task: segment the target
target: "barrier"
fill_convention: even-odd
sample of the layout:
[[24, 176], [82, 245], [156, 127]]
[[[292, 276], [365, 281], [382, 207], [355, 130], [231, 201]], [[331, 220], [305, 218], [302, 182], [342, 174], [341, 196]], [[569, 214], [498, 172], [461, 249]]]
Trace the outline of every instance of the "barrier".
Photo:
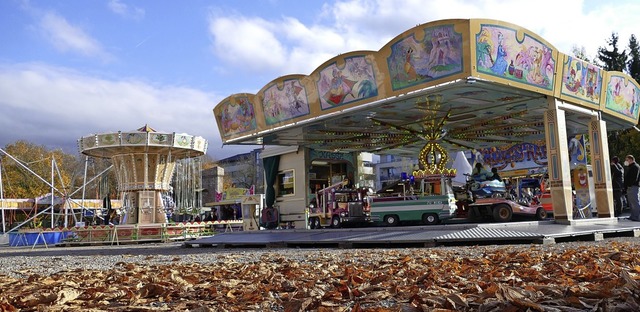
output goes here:
[[74, 227], [47, 229], [33, 229], [21, 230], [16, 233], [9, 233], [9, 246], [14, 247], [20, 246], [53, 245], [62, 243], [69, 244], [120, 244], [126, 242], [147, 242], [152, 241], [165, 242], [179, 240], [189, 240], [213, 235], [217, 232], [225, 232], [234, 231], [234, 227], [242, 229], [243, 220], [223, 220], [224, 221], [189, 222], [170, 224], [118, 225], [78, 226]]
[[225, 220], [221, 221], [211, 221], [211, 222], [213, 229], [221, 227], [224, 229], [224, 232], [233, 232], [233, 226], [237, 226], [237, 227], [241, 228], [243, 224], [243, 220]]
[[224, 220], [222, 221], [189, 222], [187, 222], [165, 225], [165, 234], [162, 241], [177, 240], [177, 239], [186, 240], [193, 239], [204, 236], [210, 236], [218, 232], [217, 229], [222, 229], [223, 232], [233, 231], [233, 226], [242, 226], [243, 222], [242, 220]]
[[160, 226], [151, 224], [152, 225], [136, 225], [136, 234], [133, 240], [139, 241], [144, 240], [155, 240], [162, 241], [164, 236], [165, 227], [164, 224], [160, 224]]
[[73, 241], [78, 242], [92, 242], [101, 241], [99, 242], [111, 241], [115, 238], [114, 231], [115, 226], [111, 225], [101, 225], [97, 226], [91, 226], [77, 227], [73, 227], [72, 230], [74, 232]]

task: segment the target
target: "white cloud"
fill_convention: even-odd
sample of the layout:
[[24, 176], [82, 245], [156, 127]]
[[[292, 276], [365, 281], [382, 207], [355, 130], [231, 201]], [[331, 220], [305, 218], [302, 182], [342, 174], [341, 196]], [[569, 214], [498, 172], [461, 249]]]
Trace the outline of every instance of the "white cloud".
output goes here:
[[108, 8], [113, 12], [125, 18], [136, 20], [140, 20], [144, 18], [146, 13], [144, 9], [137, 7], [129, 6], [123, 3], [119, 0], [110, 0], [107, 4]]
[[0, 146], [23, 140], [53, 148], [62, 148], [67, 152], [76, 152], [76, 141], [83, 136], [95, 133], [133, 130], [147, 124], [159, 131], [186, 133], [203, 137], [209, 141], [209, 156], [219, 159], [250, 150], [245, 147], [241, 148], [231, 146], [220, 149], [222, 145], [212, 109], [223, 97], [190, 88], [164, 85], [158, 86], [139, 80], [111, 80], [84, 74], [62, 68], [46, 66], [38, 64], [23, 64], [14, 66], [0, 66], [0, 122], [6, 131], [0, 131]]
[[228, 62], [228, 66], [252, 72], [274, 72], [278, 75], [293, 74], [307, 74], [327, 60], [340, 53], [349, 51], [346, 44], [347, 39], [330, 28], [304, 25], [294, 18], [285, 18], [279, 21], [267, 21], [261, 18], [252, 18], [241, 16], [226, 16], [211, 14], [209, 21], [209, 27], [214, 53], [223, 60]]
[[39, 24], [39, 28], [43, 36], [58, 50], [62, 52], [70, 52], [79, 54], [84, 56], [102, 59], [104, 61], [108, 61], [113, 57], [105, 51], [100, 43], [87, 34], [79, 27], [72, 25], [64, 18], [53, 12], [47, 12], [42, 17]]
[[287, 56], [287, 51], [274, 32], [275, 26], [271, 23], [259, 18], [250, 19], [243, 17], [215, 17], [211, 16], [209, 23], [209, 30], [214, 39], [213, 44], [214, 52], [226, 61], [230, 62], [231, 66], [249, 67], [254, 71], [261, 71], [279, 67], [283, 65]]

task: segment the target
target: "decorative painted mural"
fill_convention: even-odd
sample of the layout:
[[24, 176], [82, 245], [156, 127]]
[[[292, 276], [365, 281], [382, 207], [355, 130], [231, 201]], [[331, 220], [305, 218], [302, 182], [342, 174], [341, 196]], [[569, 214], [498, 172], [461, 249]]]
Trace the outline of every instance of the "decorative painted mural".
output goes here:
[[[547, 149], [544, 140], [537, 141], [528, 143], [520, 143], [481, 149], [475, 149], [470, 151], [471, 156], [470, 161], [473, 165], [478, 162], [490, 167], [495, 167], [500, 171], [528, 169], [548, 166]], [[571, 166], [572, 168], [578, 165], [587, 165], [587, 151], [585, 145], [585, 140], [583, 135], [576, 135], [568, 138], [568, 148]]]
[[546, 147], [544, 141], [538, 141], [529, 143], [520, 143], [511, 145], [481, 149], [471, 150], [471, 163], [475, 164], [478, 162], [490, 167], [495, 167], [499, 170], [512, 170], [533, 168], [547, 165], [547, 156]]
[[602, 86], [602, 76], [603, 70], [594, 65], [576, 58], [569, 56], [566, 63], [563, 66], [563, 77], [561, 93], [575, 98], [595, 104], [598, 104], [600, 100], [600, 94]]
[[237, 97], [235, 103], [230, 101], [222, 103], [221, 108], [221, 112], [218, 120], [220, 120], [224, 135], [229, 136], [242, 133], [256, 129], [257, 126], [255, 116], [254, 106], [247, 97]]
[[293, 118], [308, 115], [310, 112], [308, 100], [306, 91], [299, 79], [293, 79], [283, 81], [283, 87], [279, 88], [277, 84], [274, 84], [265, 90], [262, 104], [266, 123], [269, 126], [274, 125]]
[[638, 106], [640, 91], [637, 87], [623, 76], [612, 75], [608, 83], [606, 95], [606, 99], [605, 108], [633, 119], [637, 121], [639, 109]]
[[321, 108], [323, 110], [342, 105], [358, 100], [375, 97], [378, 95], [377, 85], [373, 66], [368, 62], [364, 56], [357, 56], [353, 57], [345, 58], [345, 64], [342, 69], [334, 63], [329, 65], [320, 71], [320, 76], [317, 85], [320, 97]]
[[552, 49], [525, 33], [523, 40], [518, 40], [516, 30], [500, 26], [482, 24], [479, 32], [476, 36], [476, 63], [478, 71], [491, 75], [551, 90], [553, 89], [554, 79], [555, 61], [552, 57]]
[[462, 35], [454, 31], [454, 25], [441, 25], [443, 26], [430, 27], [424, 28], [425, 36], [421, 39], [416, 39], [414, 34], [402, 39], [391, 46], [391, 54], [387, 60], [388, 70], [390, 75], [392, 87], [394, 91], [462, 72], [463, 57], [462, 52]]

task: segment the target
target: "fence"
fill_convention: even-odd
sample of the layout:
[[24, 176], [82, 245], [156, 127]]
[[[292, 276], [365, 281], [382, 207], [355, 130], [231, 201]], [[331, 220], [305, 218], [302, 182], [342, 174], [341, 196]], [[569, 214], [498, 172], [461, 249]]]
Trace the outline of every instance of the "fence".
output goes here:
[[165, 242], [196, 239], [200, 237], [213, 235], [218, 232], [225, 232], [242, 229], [242, 220], [228, 220], [226, 221], [190, 222], [171, 224], [118, 225], [106, 225], [45, 229], [22, 229], [15, 233], [9, 233], [9, 245], [13, 247], [20, 246], [52, 245], [57, 244], [71, 245], [104, 244], [117, 245], [124, 243]]

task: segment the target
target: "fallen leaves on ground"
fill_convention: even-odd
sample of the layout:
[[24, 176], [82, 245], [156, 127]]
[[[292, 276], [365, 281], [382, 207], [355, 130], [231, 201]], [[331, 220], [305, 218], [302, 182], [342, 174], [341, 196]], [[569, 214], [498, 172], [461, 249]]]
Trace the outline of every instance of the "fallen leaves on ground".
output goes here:
[[281, 254], [276, 250], [264, 252], [251, 259], [237, 257], [231, 252], [202, 254], [201, 257], [217, 257], [217, 264], [190, 263], [176, 260], [170, 264], [117, 262], [112, 269], [101, 271], [67, 271], [45, 276], [26, 270], [21, 272], [25, 278], [0, 276], [0, 311], [351, 311], [355, 312], [422, 311], [640, 311], [640, 244], [614, 241], [609, 244], [593, 246], [586, 244], [569, 248], [540, 246], [505, 246], [403, 249], [355, 249], [338, 252], [322, 249], [298, 250], [293, 257], [288, 253]]

